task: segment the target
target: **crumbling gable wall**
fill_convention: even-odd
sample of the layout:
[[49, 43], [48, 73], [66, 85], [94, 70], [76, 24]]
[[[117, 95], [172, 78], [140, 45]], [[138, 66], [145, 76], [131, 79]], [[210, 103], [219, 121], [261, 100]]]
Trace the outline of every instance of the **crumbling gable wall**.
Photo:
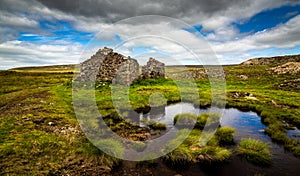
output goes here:
[[146, 65], [142, 67], [142, 78], [146, 79], [151, 78], [164, 78], [165, 76], [165, 64], [155, 59], [150, 57]]

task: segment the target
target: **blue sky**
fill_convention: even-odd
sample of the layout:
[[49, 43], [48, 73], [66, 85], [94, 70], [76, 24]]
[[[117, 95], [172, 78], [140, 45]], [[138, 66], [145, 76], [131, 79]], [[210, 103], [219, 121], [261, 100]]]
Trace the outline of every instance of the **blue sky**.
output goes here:
[[[271, 1], [267, 0], [247, 1], [240, 1], [224, 3], [215, 0], [210, 4], [204, 1], [185, 1], [177, 4], [173, 1], [130, 1], [126, 4], [115, 1], [102, 1], [92, 0], [86, 3], [80, 1], [76, 4], [70, 4], [69, 0], [57, 1], [30, 0], [22, 2], [5, 0], [0, 3], [0, 58], [0, 69], [7, 69], [15, 67], [60, 64], [74, 64], [86, 59], [97, 50], [105, 46], [115, 48], [119, 53], [136, 57], [141, 64], [149, 57], [154, 56], [166, 59], [167, 64], [197, 64], [186, 50], [189, 49], [201, 57], [209, 59], [211, 54], [215, 54], [219, 64], [236, 64], [254, 57], [263, 57], [281, 55], [300, 54], [300, 3], [292, 1]], [[141, 15], [159, 15], [151, 17], [139, 18], [138, 22], [126, 19]], [[154, 34], [153, 38], [146, 37], [142, 40], [137, 38], [149, 35]], [[200, 45], [206, 45], [210, 48], [208, 52]], [[159, 16], [171, 17], [170, 22], [166, 21], [166, 17], [159, 18]], [[156, 36], [160, 35], [171, 39], [165, 40]], [[179, 22], [173, 25], [177, 19]]]
[[300, 11], [300, 5], [290, 6], [292, 5], [287, 5], [285, 6], [281, 6], [277, 8], [265, 10], [255, 15], [248, 19], [240, 21], [234, 22], [233, 25], [238, 28], [241, 33], [253, 33], [265, 30], [276, 27], [280, 24], [284, 24], [285, 23], [296, 16], [299, 15]]

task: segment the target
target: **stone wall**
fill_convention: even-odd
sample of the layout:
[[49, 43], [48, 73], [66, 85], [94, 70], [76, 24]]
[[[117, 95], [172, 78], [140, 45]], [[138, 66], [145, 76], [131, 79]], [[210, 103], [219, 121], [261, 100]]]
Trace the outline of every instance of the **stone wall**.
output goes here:
[[114, 52], [109, 48], [105, 47], [99, 50], [89, 59], [81, 63], [81, 69], [79, 77], [76, 79], [83, 81], [112, 81], [117, 84], [125, 85], [129, 85], [134, 79], [138, 78], [139, 74], [139, 66], [138, 62], [134, 59], [122, 55]]
[[151, 78], [164, 78], [165, 76], [165, 64], [155, 59], [150, 57], [146, 65], [142, 67], [142, 78], [146, 79]]
[[[130, 56], [126, 57], [120, 54], [113, 52], [113, 49], [105, 47], [103, 49], [99, 49], [91, 58], [81, 63], [81, 67], [80, 74], [77, 78], [77, 80], [84, 81], [110, 81], [115, 84], [122, 85], [130, 85], [133, 81], [139, 77], [139, 66], [138, 61], [134, 59], [129, 57]], [[165, 78], [165, 63], [160, 62], [153, 58], [150, 58], [146, 65], [142, 67], [142, 73], [141, 77], [144, 79], [151, 78]]]
[[139, 73], [139, 66], [138, 62], [134, 59], [131, 59], [129, 56], [122, 64], [118, 69], [115, 75], [115, 77], [113, 81], [113, 84], [122, 85], [129, 85], [136, 79], [138, 79]]

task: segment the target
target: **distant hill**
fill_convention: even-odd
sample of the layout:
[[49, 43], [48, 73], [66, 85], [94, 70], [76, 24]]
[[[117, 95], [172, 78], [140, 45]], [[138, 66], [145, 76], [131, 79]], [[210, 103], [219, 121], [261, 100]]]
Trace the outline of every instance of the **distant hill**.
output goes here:
[[15, 71], [19, 71], [36, 72], [73, 72], [75, 68], [76, 65], [72, 64], [68, 65], [58, 65], [44, 66], [40, 66], [24, 67], [19, 67], [10, 69], [8, 70]]
[[279, 65], [284, 64], [290, 62], [300, 62], [300, 54], [298, 55], [292, 55], [280, 56], [270, 57], [254, 58], [241, 63], [240, 65], [273, 65]]
[[[256, 65], [265, 65], [276, 66], [285, 64], [291, 62], [289, 63], [296, 62], [300, 62], [300, 54], [298, 55], [290, 55], [282, 56], [268, 57], [254, 58], [246, 61], [239, 64], [237, 64], [241, 66]], [[25, 67], [21, 67], [9, 69], [9, 70], [14, 71], [20, 71], [39, 72], [66, 72], [74, 72], [75, 70], [75, 64], [72, 64], [68, 65], [61, 65], [43, 66]], [[203, 68], [203, 65], [166, 65], [166, 68], [179, 67]], [[225, 66], [234, 66], [235, 64], [231, 65], [222, 65]]]

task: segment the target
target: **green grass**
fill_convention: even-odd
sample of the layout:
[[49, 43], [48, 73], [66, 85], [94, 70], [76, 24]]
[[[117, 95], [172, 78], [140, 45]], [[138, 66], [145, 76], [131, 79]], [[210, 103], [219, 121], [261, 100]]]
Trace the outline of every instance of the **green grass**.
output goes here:
[[[230, 158], [232, 153], [229, 150], [219, 146], [219, 141], [215, 142], [209, 142], [208, 145], [200, 146], [199, 141], [202, 131], [198, 129], [195, 129], [191, 131], [187, 129], [183, 129], [177, 132], [177, 136], [173, 140], [169, 141], [166, 145], [162, 150], [169, 150], [172, 148], [176, 147], [176, 149], [161, 158], [169, 165], [176, 166], [192, 164], [192, 163], [213, 164], [222, 163], [228, 161]], [[179, 145], [178, 141], [180, 141], [189, 134], [182, 144]], [[216, 137], [211, 140], [217, 139]], [[175, 146], [180, 145], [177, 147]]]
[[174, 118], [174, 122], [173, 120], [174, 125], [178, 126], [179, 127], [183, 127], [188, 126], [192, 127], [192, 125], [196, 124], [198, 116], [197, 114], [191, 113], [184, 113], [180, 114], [177, 114]]
[[216, 131], [215, 135], [220, 144], [233, 144], [234, 142], [234, 137], [235, 129], [230, 127], [221, 127]]
[[202, 129], [206, 126], [209, 126], [215, 123], [218, 123], [221, 117], [220, 114], [212, 112], [210, 113], [204, 113], [199, 115], [192, 113], [185, 113], [177, 114], [174, 118], [173, 122], [178, 128], [193, 127], [198, 129]]
[[269, 165], [271, 162], [271, 154], [269, 150], [269, 146], [261, 141], [249, 138], [250, 139], [242, 139], [237, 150], [237, 154], [248, 161], [254, 164], [261, 165]]
[[200, 163], [206, 163], [210, 164], [215, 163], [221, 163], [225, 162], [229, 160], [232, 154], [230, 151], [224, 148], [212, 146], [206, 146], [201, 148], [196, 151], [195, 150], [196, 156], [196, 160]]
[[[72, 103], [72, 66], [68, 67], [51, 67], [25, 68], [8, 71], [0, 71], [0, 79], [1, 83], [0, 92], [0, 175], [45, 175], [49, 174], [66, 175], [78, 175], [83, 166], [97, 170], [101, 166], [112, 166], [117, 164], [119, 160], [109, 156], [99, 150], [89, 142], [81, 131], [75, 115]], [[273, 139], [297, 156], [300, 156], [299, 141], [287, 137], [285, 128], [282, 121], [287, 121], [290, 125], [300, 127], [300, 91], [287, 88], [281, 89], [277, 86], [284, 82], [299, 78], [299, 74], [295, 75], [277, 75], [269, 71], [269, 66], [225, 66], [227, 91], [226, 106], [256, 111], [262, 118], [263, 123], [267, 125], [266, 133]], [[193, 91], [193, 85], [182, 79], [174, 80], [169, 79], [158, 79], [140, 80], [130, 87], [129, 94], [129, 101], [123, 106], [128, 108], [129, 104], [134, 110], [147, 110], [150, 106], [182, 101], [204, 106], [211, 104], [211, 92], [209, 79], [203, 78], [195, 80], [198, 90], [198, 96]], [[209, 142], [205, 149], [198, 146], [198, 139], [204, 124], [208, 119], [207, 115], [202, 115], [201, 119], [196, 116], [198, 129], [194, 129], [181, 146], [170, 156], [166, 155], [171, 161], [179, 154], [178, 163], [197, 162], [196, 158], [201, 154], [206, 158], [217, 157], [211, 161], [222, 161], [228, 158], [229, 151], [219, 146], [231, 143], [232, 139], [232, 130], [220, 128], [217, 133]], [[115, 111], [111, 96], [111, 86], [109, 82], [96, 83], [96, 103], [101, 114], [114, 131], [124, 137], [138, 141], [137, 133], [142, 134], [146, 132], [124, 121]], [[171, 74], [182, 70], [181, 68], [167, 67], [166, 72]], [[249, 79], [243, 80], [237, 76], [246, 75]], [[217, 115], [215, 118], [209, 118], [211, 123], [218, 119]], [[248, 93], [252, 93], [255, 98], [249, 98]], [[143, 150], [142, 144], [136, 150]], [[233, 96], [236, 92], [240, 93], [238, 97]], [[91, 125], [95, 126], [95, 121], [90, 121]], [[52, 121], [54, 126], [47, 125]], [[175, 146], [176, 142], [169, 144]], [[155, 100], [149, 102], [149, 98]], [[185, 133], [181, 129], [179, 133]], [[155, 96], [150, 97], [154, 92]]]
[[153, 121], [148, 125], [151, 129], [156, 130], [166, 130], [167, 129], [166, 124], [157, 122], [155, 121]]
[[[99, 171], [103, 165], [111, 167], [120, 161], [107, 155], [102, 152], [88, 141], [81, 131], [75, 116], [71, 102], [72, 98], [71, 89], [65, 86], [72, 78], [72, 74], [66, 73], [22, 72], [0, 71], [1, 90], [0, 115], [0, 175], [43, 175], [59, 173], [64, 174], [68, 173], [73, 175], [82, 172], [82, 166], [85, 165]], [[53, 126], [48, 125], [49, 122], [54, 122]]]

